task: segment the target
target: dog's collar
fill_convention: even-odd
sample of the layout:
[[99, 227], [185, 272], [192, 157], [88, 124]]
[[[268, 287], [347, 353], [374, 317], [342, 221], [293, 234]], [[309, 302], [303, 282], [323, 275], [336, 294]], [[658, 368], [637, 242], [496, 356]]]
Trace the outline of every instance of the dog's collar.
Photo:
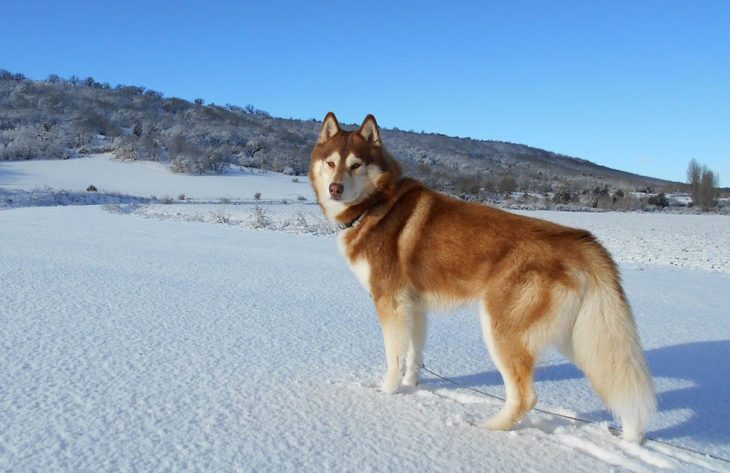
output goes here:
[[340, 223], [336, 226], [340, 231], [345, 230], [357, 227], [362, 221], [367, 214], [369, 210], [369, 209], [360, 214], [356, 219], [348, 223]]

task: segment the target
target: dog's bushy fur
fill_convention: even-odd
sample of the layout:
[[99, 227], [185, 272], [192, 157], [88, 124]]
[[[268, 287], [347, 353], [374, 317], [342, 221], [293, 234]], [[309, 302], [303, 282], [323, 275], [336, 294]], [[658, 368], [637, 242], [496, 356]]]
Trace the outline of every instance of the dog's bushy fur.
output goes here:
[[403, 177], [397, 161], [383, 147], [375, 118], [369, 114], [358, 131], [342, 131], [332, 112], [325, 119], [311, 159], [310, 177], [319, 202], [329, 222], [340, 226], [339, 246], [355, 274], [372, 296], [381, 324], [385, 345], [387, 370], [381, 390], [390, 394], [403, 385], [416, 385], [419, 381], [426, 327], [426, 311], [437, 309], [450, 309], [465, 303], [476, 303], [480, 310], [483, 334], [487, 347], [504, 380], [507, 400], [501, 411], [483, 424], [487, 428], [505, 430], [514, 427], [537, 402], [533, 381], [534, 362], [548, 345], [555, 345], [585, 373], [600, 396], [622, 424], [624, 439], [640, 442], [655, 408], [654, 388], [633, 317], [612, 258], [589, 232], [517, 215], [475, 203], [467, 203], [432, 191], [416, 180]]

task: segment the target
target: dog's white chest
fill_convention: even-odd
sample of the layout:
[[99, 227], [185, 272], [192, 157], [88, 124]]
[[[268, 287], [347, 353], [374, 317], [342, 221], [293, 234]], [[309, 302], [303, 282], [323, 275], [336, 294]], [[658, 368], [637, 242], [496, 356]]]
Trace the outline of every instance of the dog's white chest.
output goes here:
[[348, 261], [350, 268], [362, 286], [370, 293], [371, 291], [370, 282], [371, 270], [367, 259], [363, 258], [359, 258], [355, 260], [351, 260], [347, 255], [344, 240], [344, 234], [347, 232], [342, 232], [338, 235], [337, 242], [338, 248], [340, 252]]
[[350, 262], [350, 268], [360, 283], [369, 293], [371, 292], [370, 285], [370, 274], [371, 276], [370, 266], [366, 259], [361, 258], [354, 262]]

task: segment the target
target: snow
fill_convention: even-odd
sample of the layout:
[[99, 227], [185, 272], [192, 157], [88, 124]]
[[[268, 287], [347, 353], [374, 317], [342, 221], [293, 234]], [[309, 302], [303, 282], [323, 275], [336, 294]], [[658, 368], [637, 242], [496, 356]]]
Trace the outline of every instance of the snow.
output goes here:
[[[483, 345], [476, 314], [469, 310], [431, 318], [425, 356], [425, 367], [460, 384], [456, 385], [425, 372], [423, 385], [389, 396], [377, 392], [385, 364], [380, 331], [371, 301], [338, 253], [332, 235], [287, 223], [302, 214], [314, 222], [318, 211], [306, 179], [272, 174], [235, 173], [227, 176], [178, 176], [155, 166], [116, 162], [100, 156], [78, 160], [0, 164], [0, 190], [7, 196], [64, 190], [81, 195], [92, 182], [105, 195], [118, 194], [116, 204], [64, 206], [27, 200], [0, 213], [0, 471], [153, 471], [564, 471], [730, 471], [730, 463], [651, 441], [642, 446], [625, 443], [608, 430], [612, 420], [579, 371], [555, 352], [548, 352], [537, 371], [538, 407], [597, 422], [583, 425], [534, 411], [512, 432], [491, 432], [472, 425], [497, 412], [502, 402], [475, 391], [503, 396], [501, 380]], [[533, 212], [528, 214], [592, 230], [617, 257], [659, 393], [659, 412], [647, 436], [723, 458], [730, 458], [729, 402], [730, 315], [729, 217], [718, 216], [557, 213]], [[161, 194], [164, 188], [199, 202], [168, 205], [133, 200]], [[276, 231], [253, 228], [251, 213], [256, 204], [266, 209]], [[250, 201], [256, 191], [268, 197], [266, 202]], [[119, 182], [101, 170], [116, 168]], [[291, 198], [300, 194], [309, 199], [302, 203]], [[223, 196], [240, 204], [216, 202]]]
[[617, 261], [629, 263], [631, 267], [640, 268], [650, 265], [673, 266], [693, 269], [714, 270], [730, 273], [730, 218], [716, 215], [670, 214], [637, 212], [631, 213], [607, 212], [609, 213], [540, 211], [541, 212], [516, 212], [553, 221], [569, 226], [585, 228], [594, 233], [614, 256]]
[[301, 196], [314, 201], [314, 192], [305, 177], [297, 177], [297, 183], [292, 180], [296, 177], [254, 170], [231, 170], [223, 175], [208, 175], [198, 176], [172, 173], [165, 164], [146, 161], [132, 162], [116, 161], [109, 153], [68, 160], [43, 160], [0, 163], [0, 184], [6, 191], [43, 189], [47, 188], [79, 192], [84, 192], [92, 183], [100, 193], [124, 194], [147, 198], [154, 196], [160, 199], [165, 197], [176, 198], [183, 194], [187, 200], [254, 199], [255, 193], [260, 193], [262, 199], [285, 199], [296, 200]]

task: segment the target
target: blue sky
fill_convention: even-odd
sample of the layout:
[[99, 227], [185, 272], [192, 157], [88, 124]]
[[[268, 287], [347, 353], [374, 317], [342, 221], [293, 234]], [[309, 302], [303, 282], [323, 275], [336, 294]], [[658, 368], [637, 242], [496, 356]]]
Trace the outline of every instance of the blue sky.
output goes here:
[[3, 4], [0, 67], [39, 80], [50, 75], [91, 77], [103, 83], [145, 86], [171, 96], [220, 104], [254, 105], [276, 116], [321, 120], [330, 109], [345, 123], [360, 122], [367, 113], [374, 113], [381, 126], [523, 143], [637, 173], [683, 181], [688, 161], [695, 158], [720, 174], [721, 185], [730, 187], [730, 0], [605, 1], [405, 2], [148, 2], [50, 2], [28, 0]]

